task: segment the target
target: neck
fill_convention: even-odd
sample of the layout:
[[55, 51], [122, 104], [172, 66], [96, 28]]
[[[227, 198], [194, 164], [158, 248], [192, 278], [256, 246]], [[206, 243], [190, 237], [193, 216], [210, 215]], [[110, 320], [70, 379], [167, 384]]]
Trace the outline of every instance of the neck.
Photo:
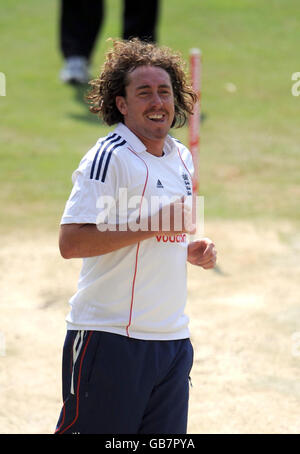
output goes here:
[[163, 156], [164, 140], [156, 141], [146, 140], [139, 139], [143, 142], [147, 149], [147, 153], [148, 152], [153, 155], [159, 157]]
[[163, 156], [164, 152], [163, 151], [164, 146], [166, 137], [154, 139], [150, 139], [136, 132], [134, 129], [127, 126], [140, 140], [145, 146], [147, 148], [147, 152], [148, 152], [153, 155], [159, 157]]

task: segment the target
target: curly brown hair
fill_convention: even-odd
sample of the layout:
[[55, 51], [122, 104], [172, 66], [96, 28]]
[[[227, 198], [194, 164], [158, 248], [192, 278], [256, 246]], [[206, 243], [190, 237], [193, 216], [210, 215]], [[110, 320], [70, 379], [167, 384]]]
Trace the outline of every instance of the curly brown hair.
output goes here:
[[127, 41], [123, 40], [113, 40], [113, 49], [107, 52], [106, 57], [101, 73], [99, 77], [89, 82], [92, 87], [86, 97], [87, 100], [90, 105], [89, 110], [93, 113], [97, 114], [104, 122], [110, 126], [123, 121], [123, 116], [118, 109], [115, 102], [116, 96], [126, 96], [125, 88], [128, 84], [128, 75], [131, 71], [140, 66], [154, 66], [162, 68], [169, 74], [173, 88], [175, 109], [175, 114], [171, 127], [181, 127], [186, 123], [188, 116], [193, 113], [193, 107], [198, 98], [197, 94], [187, 81], [185, 70], [185, 63], [180, 54], [172, 51], [168, 47], [158, 46], [155, 44], [142, 41], [136, 38]]

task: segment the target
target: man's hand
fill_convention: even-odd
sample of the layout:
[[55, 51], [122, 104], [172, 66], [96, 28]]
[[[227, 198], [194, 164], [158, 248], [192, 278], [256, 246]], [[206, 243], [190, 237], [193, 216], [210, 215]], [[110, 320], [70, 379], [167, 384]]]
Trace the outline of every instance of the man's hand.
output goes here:
[[188, 244], [188, 254], [187, 258], [188, 262], [194, 265], [199, 266], [205, 269], [210, 269], [215, 267], [216, 261], [216, 256], [217, 254], [214, 243], [208, 238], [202, 238], [204, 239], [194, 241]]
[[187, 197], [183, 196], [179, 199], [178, 199], [169, 205], [160, 209], [158, 214], [159, 216], [159, 229], [161, 233], [170, 234], [183, 233], [194, 234], [196, 231], [196, 227], [192, 221], [192, 209], [190, 205], [186, 203], [186, 198]]

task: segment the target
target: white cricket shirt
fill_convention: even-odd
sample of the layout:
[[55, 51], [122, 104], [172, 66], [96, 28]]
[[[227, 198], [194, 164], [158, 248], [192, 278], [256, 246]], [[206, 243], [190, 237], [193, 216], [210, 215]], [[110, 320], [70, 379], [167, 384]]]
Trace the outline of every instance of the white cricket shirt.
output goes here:
[[[185, 310], [187, 291], [186, 263], [187, 259], [187, 234], [159, 235], [113, 252], [99, 256], [84, 258], [79, 278], [77, 291], [70, 300], [71, 309], [66, 319], [68, 329], [97, 330], [106, 331], [139, 339], [160, 340], [171, 340], [189, 337], [188, 320]], [[162, 197], [179, 197], [191, 195], [193, 167], [191, 154], [187, 148], [170, 136], [166, 137], [163, 157], [157, 157], [148, 152], [142, 142], [124, 125], [120, 123], [113, 132], [98, 140], [83, 158], [72, 176], [73, 187], [62, 217], [61, 224], [80, 223], [90, 223], [97, 224], [100, 215], [104, 213], [104, 206], [101, 202], [109, 197], [118, 204], [124, 206], [124, 200], [120, 201], [120, 195], [124, 189], [129, 205], [135, 201], [128, 213], [152, 201], [151, 196]]]

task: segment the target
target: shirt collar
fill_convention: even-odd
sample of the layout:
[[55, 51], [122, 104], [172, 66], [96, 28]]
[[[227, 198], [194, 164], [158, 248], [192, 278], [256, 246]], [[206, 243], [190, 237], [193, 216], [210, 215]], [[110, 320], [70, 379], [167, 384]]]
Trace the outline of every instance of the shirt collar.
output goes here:
[[139, 153], [147, 150], [145, 146], [141, 141], [127, 126], [122, 123], [119, 123], [116, 128], [115, 131], [116, 133], [121, 135], [128, 143], [134, 150], [134, 151]]
[[[115, 129], [114, 133], [115, 132], [123, 137], [134, 150], [135, 152], [140, 153], [148, 150], [147, 149], [146, 147], [142, 142], [127, 126], [122, 123], [119, 123]], [[176, 146], [171, 136], [167, 135], [164, 148], [165, 153], [169, 153], [175, 150], [176, 150]]]

